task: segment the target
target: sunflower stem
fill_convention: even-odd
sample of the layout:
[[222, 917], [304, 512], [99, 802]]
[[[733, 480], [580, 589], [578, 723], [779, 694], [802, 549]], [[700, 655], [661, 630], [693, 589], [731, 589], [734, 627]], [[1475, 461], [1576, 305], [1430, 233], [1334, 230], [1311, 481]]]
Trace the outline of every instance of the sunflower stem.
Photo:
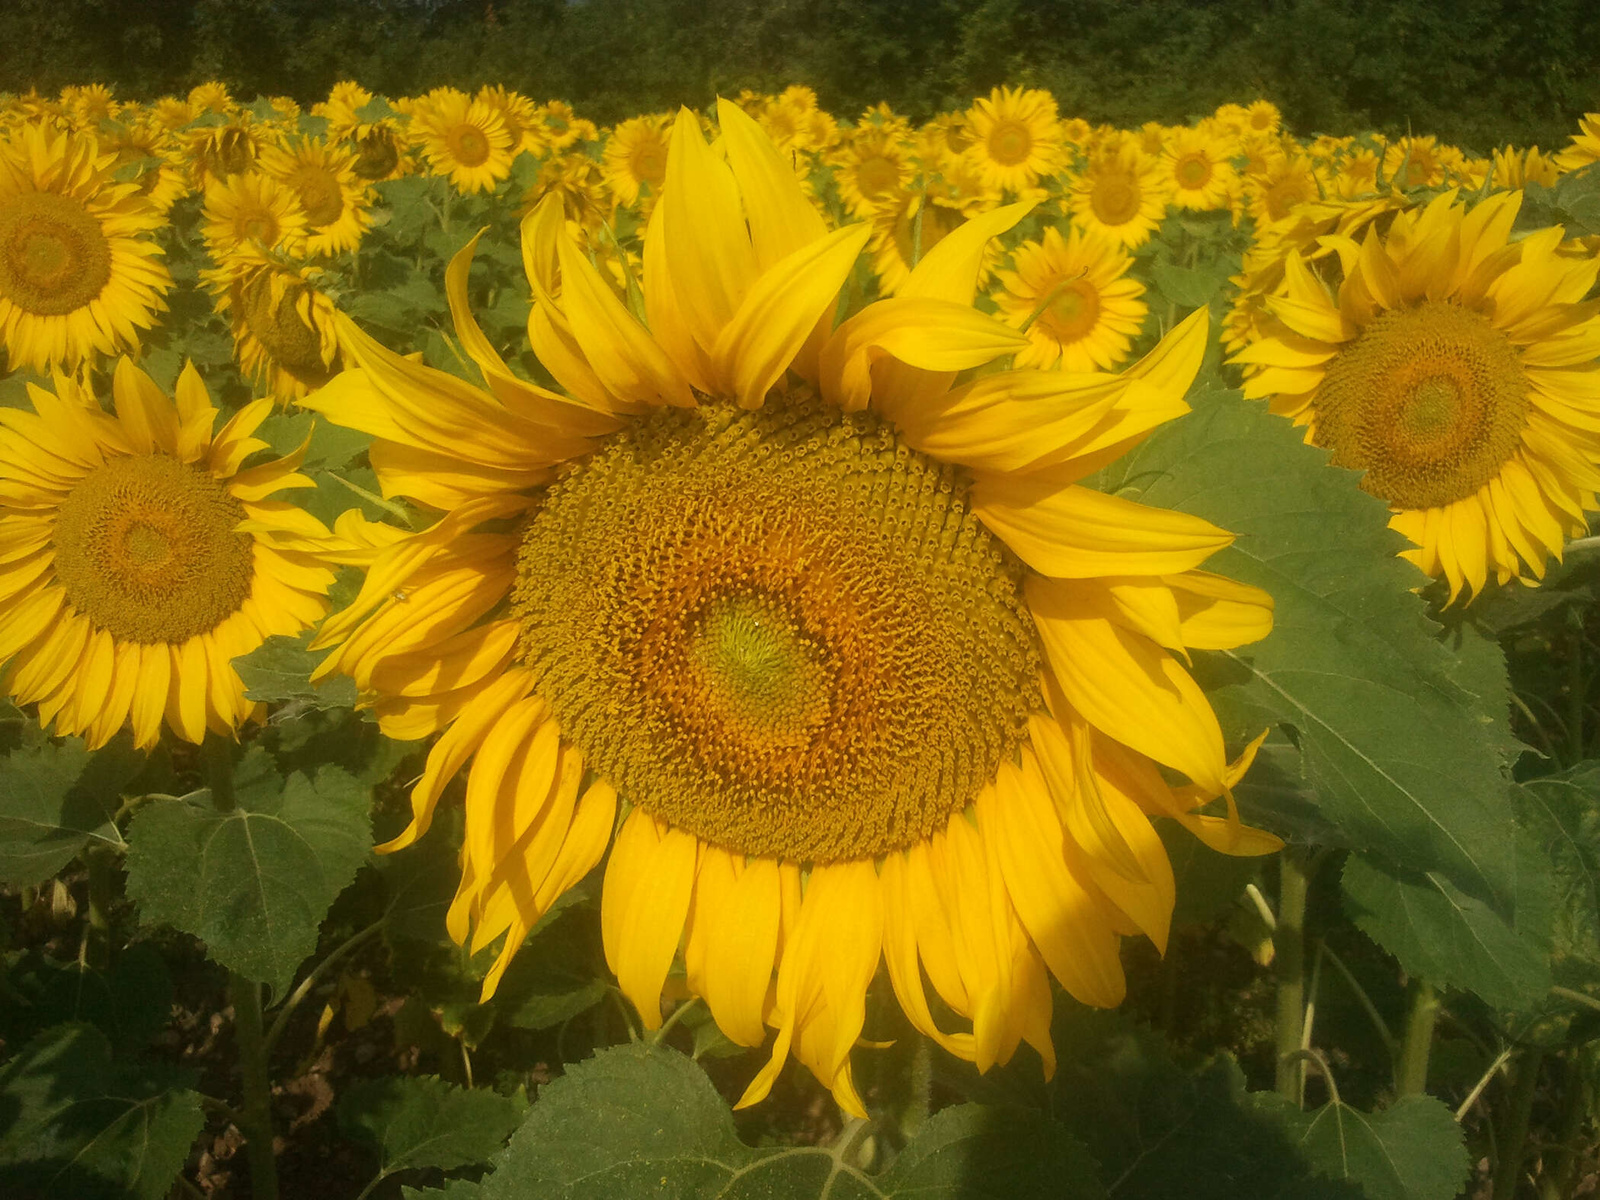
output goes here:
[[907, 1100], [899, 1116], [899, 1126], [902, 1136], [908, 1141], [914, 1137], [930, 1116], [933, 1075], [932, 1039], [918, 1033], [914, 1038]]
[[1424, 979], [1412, 979], [1410, 1004], [1404, 1037], [1396, 1065], [1396, 1092], [1399, 1097], [1422, 1095], [1426, 1090], [1427, 1074], [1434, 1031], [1441, 1003], [1433, 986]]
[[1498, 1147], [1492, 1182], [1491, 1200], [1514, 1200], [1517, 1188], [1543, 1054], [1538, 1049], [1528, 1049], [1522, 1056], [1514, 1069], [1503, 1129], [1497, 1139]]
[[201, 746], [201, 756], [215, 809], [220, 812], [231, 812], [235, 808], [236, 800], [234, 787], [232, 743], [217, 736], [207, 736]]
[[254, 1200], [278, 1200], [278, 1187], [271, 1112], [271, 1087], [264, 1036], [259, 985], [234, 971], [230, 976], [230, 990], [234, 1007], [241, 1079], [241, 1131], [245, 1137]]
[[1304, 963], [1305, 955], [1304, 926], [1308, 881], [1308, 859], [1306, 851], [1287, 846], [1280, 856], [1279, 904], [1273, 940], [1277, 995], [1275, 1043], [1276, 1055], [1276, 1089], [1281, 1096], [1298, 1105], [1301, 1097], [1304, 1072], [1302, 1045], [1304, 1022]]
[[1569, 1052], [1565, 1064], [1566, 1068], [1562, 1100], [1561, 1126], [1558, 1132], [1553, 1166], [1541, 1179], [1541, 1200], [1557, 1200], [1572, 1195], [1581, 1155], [1580, 1141], [1591, 1106], [1591, 1083], [1582, 1055]]
[[1584, 642], [1581, 627], [1575, 631], [1569, 660], [1568, 699], [1569, 709], [1568, 722], [1568, 765], [1576, 764], [1584, 758], [1585, 739], [1584, 724], [1587, 685], [1583, 657]]
[[111, 851], [102, 846], [91, 846], [85, 851], [84, 860], [87, 870], [87, 924], [84, 943], [84, 965], [94, 969], [103, 969], [109, 966], [111, 947], [109, 911], [113, 899]]

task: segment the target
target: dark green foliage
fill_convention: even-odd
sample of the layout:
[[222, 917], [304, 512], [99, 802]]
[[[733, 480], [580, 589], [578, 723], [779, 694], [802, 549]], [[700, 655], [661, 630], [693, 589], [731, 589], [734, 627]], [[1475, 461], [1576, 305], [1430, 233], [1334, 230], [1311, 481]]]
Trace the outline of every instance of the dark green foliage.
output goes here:
[[1006, 81], [1048, 87], [1069, 113], [1133, 127], [1151, 118], [1171, 122], [1210, 111], [1222, 102], [1272, 98], [1300, 132], [1426, 132], [1482, 150], [1510, 141], [1559, 147], [1582, 112], [1600, 107], [1600, 9], [1585, 0], [1465, 0], [1444, 6], [1435, 0], [1264, 0], [1248, 5], [1192, 0], [752, 0], [707, 4], [686, 0], [365, 0], [340, 6], [299, 0], [16, 0], [7, 7], [8, 36], [0, 47], [0, 88], [54, 90], [68, 83], [108, 82], [128, 97], [149, 98], [220, 77], [242, 97], [285, 93], [310, 103], [343, 77], [391, 95], [420, 93], [433, 86], [502, 83], [540, 98], [565, 97], [596, 121], [613, 122], [646, 110], [707, 104], [714, 94], [809, 83], [829, 109], [847, 117], [880, 100], [921, 119]]

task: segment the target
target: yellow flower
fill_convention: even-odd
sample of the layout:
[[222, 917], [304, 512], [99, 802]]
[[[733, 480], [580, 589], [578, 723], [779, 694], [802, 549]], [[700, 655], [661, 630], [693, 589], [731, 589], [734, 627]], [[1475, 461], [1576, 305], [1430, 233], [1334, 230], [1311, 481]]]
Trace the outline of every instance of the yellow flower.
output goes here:
[[1083, 228], [1130, 249], [1145, 244], [1165, 216], [1169, 189], [1160, 160], [1147, 155], [1133, 142], [1092, 155], [1085, 170], [1070, 177], [1070, 191], [1066, 202], [1071, 214]]
[[185, 148], [191, 183], [195, 189], [203, 189], [209, 182], [252, 171], [261, 148], [274, 136], [271, 130], [255, 121], [249, 111], [236, 114], [227, 124], [184, 130], [179, 136]]
[[57, 366], [73, 372], [101, 355], [139, 347], [139, 331], [153, 327], [172, 280], [158, 260], [163, 251], [150, 236], [164, 224], [161, 214], [135, 183], [112, 183], [116, 155], [100, 153], [96, 140], [29, 124], [0, 144], [0, 335], [9, 369], [28, 368], [42, 375]]
[[978, 98], [966, 115], [967, 133], [970, 143], [966, 153], [979, 170], [985, 183], [995, 189], [1019, 193], [1033, 186], [1041, 176], [1055, 172], [1064, 159], [1063, 139], [1055, 100], [1048, 92], [1038, 89], [1016, 89], [996, 87], [988, 98]]
[[1025, 241], [1014, 250], [1014, 271], [998, 271], [1001, 288], [992, 295], [1007, 323], [1026, 329], [1031, 344], [1016, 353], [1014, 360], [1016, 367], [1034, 366], [1080, 372], [1114, 368], [1127, 358], [1131, 338], [1138, 333], [1147, 313], [1142, 283], [1126, 277], [1133, 260], [1121, 248], [1074, 228], [1065, 240], [1055, 226], [1045, 229], [1042, 242]]
[[646, 216], [658, 197], [665, 174], [669, 132], [673, 121], [667, 113], [634, 118], [620, 123], [608, 133], [603, 153], [602, 174], [616, 204], [630, 207], [641, 203]]
[[1497, 190], [1520, 190], [1530, 181], [1548, 187], [1556, 183], [1561, 173], [1555, 157], [1541, 152], [1536, 145], [1525, 150], [1507, 147], [1495, 151], [1489, 169], [1492, 176], [1492, 187]]
[[907, 136], [903, 130], [892, 126], [862, 125], [850, 133], [828, 157], [841, 198], [852, 213], [859, 217], [869, 217], [884, 197], [906, 190], [916, 173]]
[[1238, 149], [1233, 139], [1197, 128], [1173, 130], [1163, 153], [1163, 160], [1172, 202], [1185, 209], [1207, 211], [1228, 208], [1232, 194], [1238, 186], [1238, 174], [1230, 160]]
[[1584, 301], [1600, 267], [1592, 255], [1564, 255], [1560, 226], [1511, 237], [1522, 194], [1495, 194], [1470, 210], [1449, 191], [1423, 209], [1399, 213], [1384, 236], [1369, 226], [1364, 238], [1323, 237], [1336, 253], [1319, 274], [1290, 252], [1282, 293], [1265, 301], [1276, 321], [1261, 338], [1233, 357], [1247, 366], [1246, 396], [1271, 399], [1272, 408], [1307, 426], [1308, 439], [1331, 450], [1333, 463], [1365, 471], [1362, 487], [1390, 503], [1393, 525], [1416, 545], [1404, 555], [1426, 572], [1447, 579], [1451, 599], [1480, 592], [1491, 574], [1501, 583], [1530, 574], [1539, 578], [1568, 537], [1582, 534], [1600, 482], [1600, 319]]
[[226, 181], [213, 181], [205, 190], [202, 233], [212, 260], [220, 265], [236, 258], [257, 262], [273, 251], [296, 255], [305, 249], [309, 221], [294, 189], [269, 176], [253, 172], [229, 177]]
[[275, 260], [244, 257], [231, 260], [220, 269], [202, 273], [213, 294], [217, 313], [229, 315], [240, 371], [283, 401], [297, 399], [327, 382], [339, 370], [339, 346], [332, 301], [316, 285], [319, 273], [311, 267], [293, 268]]
[[1243, 200], [1246, 210], [1258, 225], [1267, 225], [1289, 216], [1297, 206], [1321, 198], [1322, 192], [1320, 180], [1308, 156], [1296, 152], [1292, 155], [1269, 155], [1259, 170], [1247, 170], [1243, 184]]
[[485, 85], [477, 92], [477, 99], [493, 108], [500, 116], [511, 138], [510, 152], [513, 158], [524, 150], [538, 155], [544, 152], [544, 125], [536, 105], [528, 97], [499, 85]]
[[321, 139], [297, 138], [284, 147], [264, 147], [259, 158], [260, 170], [288, 188], [298, 199], [305, 216], [306, 230], [305, 252], [314, 255], [331, 255], [355, 250], [371, 222], [372, 193], [355, 173], [355, 155], [348, 150], [331, 147]]
[[426, 154], [433, 174], [447, 176], [454, 187], [467, 193], [489, 191], [509, 175], [514, 155], [513, 139], [499, 111], [480, 100], [476, 100], [455, 89], [440, 87], [418, 102], [412, 114], [411, 134]]
[[99, 746], [128, 724], [139, 748], [155, 744], [163, 722], [182, 740], [199, 743], [208, 730], [228, 736], [262, 707], [249, 699], [231, 661], [275, 635], [295, 635], [322, 617], [333, 576], [316, 558], [330, 536], [318, 520], [273, 493], [312, 485], [297, 469], [306, 450], [241, 470], [245, 458], [266, 446], [253, 433], [272, 409], [271, 400], [254, 401], [214, 433], [217, 412], [192, 364], [177, 379], [176, 403], [125, 357], [113, 373], [114, 416], [66, 376], [56, 375], [54, 392], [30, 386], [33, 410], [0, 409], [0, 660], [9, 660], [1, 686], [19, 704], [37, 704], [40, 721]]
[[[377, 553], [357, 601], [323, 625], [324, 671], [350, 673], [391, 737], [439, 736], [412, 796], [414, 821], [385, 851], [424, 836], [443, 787], [469, 760], [461, 882], [446, 927], [475, 950], [505, 939], [483, 991], [489, 995], [539, 916], [604, 857], [621, 803], [629, 806], [606, 865], [600, 916], [606, 957], [647, 1028], [660, 1026], [662, 989], [681, 942], [688, 984], [733, 1041], [773, 1049], [740, 1103], [759, 1101], [790, 1054], [800, 1058], [854, 1115], [865, 1112], [850, 1069], [869, 985], [881, 959], [912, 1024], [985, 1070], [1027, 1041], [1051, 1063], [1049, 972], [1086, 1003], [1116, 1005], [1124, 994], [1118, 936], [1140, 930], [1165, 945], [1174, 879], [1148, 814], [1170, 815], [1224, 850], [1267, 853], [1277, 840], [1196, 808], [1237, 781], [1209, 705], [1178, 660], [1185, 647], [1233, 646], [1268, 632], [1270, 599], [1197, 567], [1231, 536], [1205, 522], [1091, 491], [1074, 483], [1117, 448], [1179, 413], [1207, 340], [1202, 312], [1124, 376], [999, 370], [957, 387], [958, 374], [1022, 347], [1023, 336], [970, 307], [983, 244], [1022, 218], [1026, 204], [977, 217], [923, 258], [905, 291], [832, 327], [837, 297], [867, 240], [865, 224], [829, 232], [782, 153], [734, 103], [719, 105], [724, 162], [686, 111], [675, 124], [665, 186], [646, 233], [641, 319], [592, 267], [549, 199], [524, 224], [533, 349], [565, 395], [512, 376], [465, 306], [471, 246], [450, 263], [446, 286], [461, 343], [483, 372], [488, 392], [395, 355], [341, 320], [355, 366], [305, 404], [375, 437], [370, 455], [385, 491], [442, 511], [439, 521]], [[970, 1030], [935, 1024], [922, 968], [945, 1003]]]

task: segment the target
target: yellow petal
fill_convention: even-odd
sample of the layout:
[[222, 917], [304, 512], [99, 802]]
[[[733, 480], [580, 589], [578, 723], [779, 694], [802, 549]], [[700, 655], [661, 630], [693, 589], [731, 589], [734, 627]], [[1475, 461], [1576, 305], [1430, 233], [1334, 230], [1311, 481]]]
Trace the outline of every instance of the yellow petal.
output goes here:
[[1048, 472], [1020, 476], [977, 471], [971, 494], [973, 512], [1032, 568], [1054, 578], [1094, 577], [1109, 574], [1173, 574], [1196, 567], [1214, 552], [1233, 542], [1233, 535], [1195, 516], [1152, 507], [1071, 484], [1060, 486]]
[[747, 409], [760, 407], [768, 390], [781, 379], [821, 318], [831, 313], [840, 290], [871, 233], [871, 226], [863, 223], [839, 230], [802, 247], [764, 272], [751, 287], [737, 313], [722, 331], [712, 356], [713, 370], [722, 387]]
[[113, 396], [116, 412], [136, 453], [149, 454], [158, 452], [175, 455], [178, 451], [178, 416], [172, 402], [146, 373], [133, 364], [132, 360], [124, 356], [119, 359], [113, 378]]
[[[710, 914], [704, 977], [704, 997], [720, 1028], [737, 1044], [758, 1046], [765, 1038], [763, 1011], [776, 958], [780, 911], [779, 869], [775, 859], [759, 858], [751, 860], [737, 877], [720, 908]], [[709, 847], [706, 852], [726, 855], [725, 851]]]
[[718, 121], [730, 166], [743, 199], [757, 268], [764, 273], [777, 263], [829, 234], [824, 220], [807, 199], [792, 166], [756, 122], [733, 102], [718, 98]]
[[1036, 206], [1036, 201], [1024, 201], [980, 214], [966, 221], [942, 239], [922, 257], [907, 279], [896, 291], [898, 297], [918, 297], [948, 301], [965, 307], [972, 304], [982, 266], [984, 251], [991, 240], [1015, 226]]

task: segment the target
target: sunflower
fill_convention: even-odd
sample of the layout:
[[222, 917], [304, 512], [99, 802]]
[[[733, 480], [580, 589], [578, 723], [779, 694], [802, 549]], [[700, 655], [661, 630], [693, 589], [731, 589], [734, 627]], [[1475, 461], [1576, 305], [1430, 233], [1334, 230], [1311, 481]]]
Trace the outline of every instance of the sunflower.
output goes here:
[[1531, 182], [1547, 187], [1554, 186], [1561, 173], [1555, 157], [1544, 153], [1535, 145], [1524, 150], [1509, 146], [1495, 151], [1486, 173], [1492, 177], [1492, 186], [1497, 190], [1519, 190]]
[[139, 331], [153, 327], [172, 279], [157, 259], [163, 252], [152, 236], [164, 223], [162, 215], [135, 183], [113, 183], [116, 155], [100, 153], [96, 140], [30, 123], [0, 144], [0, 333], [9, 369], [28, 368], [41, 375], [57, 367], [72, 371], [102, 355], [139, 347]]
[[216, 312], [230, 316], [236, 358], [243, 374], [270, 390], [279, 400], [293, 400], [326, 383], [339, 369], [339, 342], [333, 318], [335, 310], [332, 300], [316, 285], [320, 273], [312, 267], [292, 267], [274, 259], [236, 259], [219, 269], [202, 273], [214, 295]]
[[184, 147], [192, 185], [196, 190], [203, 189], [209, 182], [252, 171], [261, 148], [275, 137], [274, 131], [256, 121], [249, 111], [237, 114], [225, 124], [195, 128], [183, 131], [178, 135]]
[[432, 174], [448, 177], [453, 186], [466, 193], [489, 191], [509, 175], [514, 156], [512, 136], [498, 110], [453, 88], [439, 88], [417, 103], [412, 115], [412, 138], [419, 142], [430, 163]]
[[886, 196], [907, 190], [916, 172], [908, 136], [903, 129], [894, 125], [861, 125], [842, 141], [828, 156], [840, 197], [852, 213], [859, 217], [868, 217]]
[[1243, 206], [1259, 227], [1285, 219], [1298, 205], [1322, 198], [1322, 184], [1309, 157], [1298, 152], [1291, 155], [1281, 153], [1267, 154], [1259, 168], [1247, 168], [1242, 187]]
[[1232, 194], [1238, 186], [1238, 174], [1231, 161], [1237, 149], [1234, 139], [1201, 128], [1173, 130], [1163, 153], [1163, 161], [1172, 202], [1182, 208], [1199, 211], [1210, 211], [1227, 208]]
[[[962, 158], [947, 161], [945, 167], [953, 172], [967, 168], [969, 178], [958, 178], [954, 184], [942, 177], [926, 178], [921, 190], [900, 189], [880, 199], [872, 209], [871, 259], [883, 295], [894, 295], [905, 285], [919, 261], [948, 236], [967, 222], [969, 216], [994, 206], [999, 197], [982, 192], [974, 170]], [[980, 281], [985, 281], [999, 256], [998, 247], [986, 246], [980, 258]]]
[[524, 151], [538, 155], [544, 152], [543, 125], [537, 106], [528, 97], [499, 85], [486, 85], [481, 86], [476, 97], [499, 114], [511, 138], [510, 152], [513, 158]]
[[[781, 152], [735, 104], [721, 102], [722, 161], [686, 111], [675, 124], [665, 187], [646, 233], [642, 323], [565, 235], [559, 205], [547, 200], [523, 226], [533, 296], [532, 348], [570, 397], [520, 381], [500, 360], [465, 306], [470, 244], [448, 266], [447, 291], [459, 335], [490, 391], [397, 356], [341, 320], [356, 367], [305, 402], [331, 419], [373, 433], [372, 461], [385, 491], [443, 511], [436, 523], [377, 554], [358, 598], [319, 633], [324, 672], [350, 673], [391, 737], [441, 735], [412, 794], [414, 822], [383, 850], [398, 850], [425, 834], [444, 786], [470, 759], [461, 883], [446, 925], [475, 950], [505, 939], [483, 988], [490, 995], [534, 922], [603, 857], [621, 811], [600, 901], [605, 954], [646, 1026], [659, 1027], [663, 986], [681, 941], [688, 983], [734, 1042], [774, 1047], [740, 1103], [756, 1103], [793, 1053], [854, 1113], [864, 1112], [850, 1072], [868, 987], [882, 958], [911, 1022], [984, 1070], [1028, 1040], [1051, 1064], [1049, 971], [1089, 1004], [1120, 1002], [1119, 934], [1142, 931], [1165, 944], [1173, 876], [1146, 814], [1165, 813], [1233, 852], [1269, 852], [1277, 840], [1195, 808], [1232, 788], [1249, 756], [1229, 765], [1211, 708], [1174, 655], [1256, 639], [1271, 625], [1267, 596], [1196, 568], [1231, 536], [1204, 522], [1091, 491], [1073, 482], [1179, 412], [1207, 340], [1202, 312], [1125, 376], [1001, 370], [954, 389], [956, 373], [1021, 347], [1023, 336], [971, 308], [979, 252], [1027, 209], [1019, 204], [970, 222], [923, 259], [905, 292], [831, 327], [837, 296], [867, 238], [864, 224], [828, 232]], [[971, 1031], [936, 1025], [923, 984], [923, 969]]]
[[284, 147], [263, 147], [258, 163], [262, 171], [290, 189], [298, 198], [305, 215], [307, 229], [305, 252], [314, 255], [332, 255], [356, 249], [371, 221], [372, 192], [354, 172], [355, 155], [348, 150], [331, 147], [322, 139], [297, 138]]
[[19, 704], [37, 703], [40, 720], [62, 735], [82, 734], [94, 749], [130, 722], [137, 747], [154, 745], [163, 721], [182, 739], [199, 743], [208, 729], [226, 736], [258, 712], [230, 662], [275, 635], [295, 635], [323, 616], [333, 575], [315, 557], [327, 549], [328, 532], [315, 518], [273, 494], [312, 484], [297, 470], [306, 450], [241, 470], [241, 463], [266, 445], [253, 434], [272, 409], [271, 400], [255, 401], [214, 432], [217, 413], [194, 366], [187, 365], [176, 383], [176, 402], [124, 356], [112, 375], [113, 416], [67, 376], [56, 374], [54, 392], [30, 386], [32, 409], [0, 409], [0, 660], [9, 660], [0, 688]]
[[1084, 228], [1130, 249], [1143, 245], [1160, 224], [1166, 213], [1169, 188], [1159, 159], [1147, 155], [1131, 141], [1093, 155], [1083, 171], [1071, 177], [1067, 206], [1072, 216]]
[[1283, 293], [1266, 301], [1277, 323], [1233, 360], [1247, 365], [1246, 396], [1271, 399], [1272, 408], [1307, 426], [1308, 440], [1331, 450], [1333, 463], [1365, 471], [1362, 487], [1390, 504], [1393, 526], [1416, 545], [1404, 555], [1429, 574], [1446, 578], [1451, 600], [1480, 591], [1491, 573], [1502, 583], [1527, 575], [1542, 577], [1548, 558], [1560, 555], [1565, 537], [1582, 533], [1600, 485], [1600, 318], [1585, 300], [1600, 266], [1593, 257], [1564, 254], [1560, 226], [1512, 237], [1521, 193], [1496, 194], [1470, 209], [1447, 191], [1423, 209], [1401, 212], [1383, 236], [1370, 226], [1362, 240], [1322, 238], [1338, 252], [1317, 274], [1295, 252], [1287, 255]]
[[171, 134], [144, 114], [127, 112], [123, 119], [106, 124], [99, 140], [102, 149], [115, 154], [115, 171], [124, 171], [132, 167], [139, 173], [131, 180], [159, 213], [167, 215], [176, 201], [188, 192], [180, 149]]
[[986, 184], [997, 190], [1019, 193], [1033, 186], [1042, 175], [1053, 173], [1061, 165], [1065, 152], [1055, 99], [1044, 90], [996, 87], [987, 98], [978, 98], [966, 114], [967, 134], [970, 144], [966, 152], [980, 171]]
[[297, 255], [305, 249], [309, 221], [294, 189], [265, 174], [250, 172], [210, 183], [205, 190], [202, 233], [213, 262], [220, 265], [236, 259], [257, 262], [273, 251]]
[[1147, 313], [1143, 284], [1126, 276], [1133, 259], [1118, 246], [1074, 228], [1065, 240], [1053, 225], [1045, 229], [1042, 242], [1024, 241], [1014, 251], [1014, 270], [997, 272], [1001, 287], [992, 296], [1003, 317], [1011, 324], [1026, 330], [1031, 344], [1015, 354], [1015, 366], [1060, 367], [1067, 371], [1084, 372], [1115, 367], [1127, 358], [1131, 338], [1138, 333]]
[[672, 122], [669, 114], [640, 116], [622, 122], [609, 131], [604, 147], [601, 170], [606, 185], [616, 204], [629, 207], [641, 204], [641, 211], [647, 216], [658, 196], [665, 173], [669, 134]]

